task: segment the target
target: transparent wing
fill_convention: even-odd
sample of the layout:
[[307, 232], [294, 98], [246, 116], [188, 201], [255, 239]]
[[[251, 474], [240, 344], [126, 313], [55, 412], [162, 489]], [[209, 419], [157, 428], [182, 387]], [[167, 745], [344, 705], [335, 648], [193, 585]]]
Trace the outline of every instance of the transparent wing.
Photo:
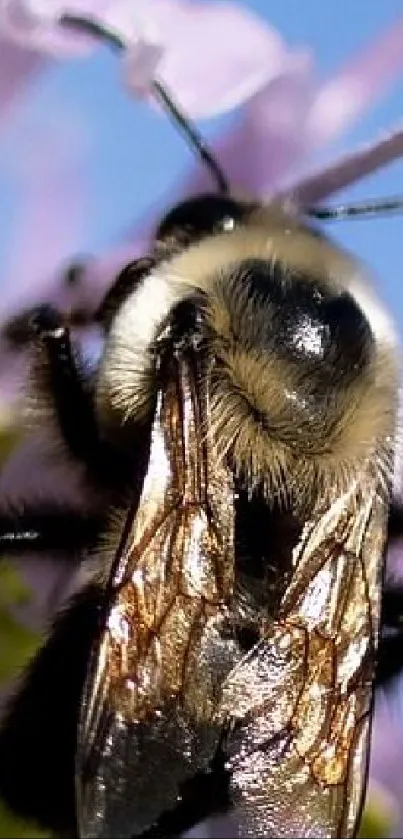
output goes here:
[[387, 505], [384, 496], [369, 484], [360, 488], [355, 487], [306, 527], [294, 558], [294, 573], [283, 600], [279, 619], [271, 625], [267, 634], [226, 679], [220, 712], [230, 731], [226, 744], [228, 767], [232, 773], [231, 788], [242, 835], [266, 837], [353, 837], [357, 831], [365, 791], [370, 731], [373, 678], [380, 612], [380, 597]]
[[94, 654], [83, 703], [77, 759], [77, 778], [80, 836], [89, 837], [139, 835], [164, 812], [176, 805], [181, 782], [207, 765], [217, 748], [219, 726], [214, 720], [220, 685], [234, 663], [230, 646], [221, 633], [233, 584], [233, 499], [228, 474], [214, 463], [214, 474], [209, 474], [209, 463], [213, 459], [205, 423], [207, 391], [197, 370], [195, 356], [187, 353], [171, 358], [171, 370], [159, 394], [153, 426], [149, 464], [139, 508], [133, 521], [127, 520], [111, 584], [111, 595], [100, 642]]

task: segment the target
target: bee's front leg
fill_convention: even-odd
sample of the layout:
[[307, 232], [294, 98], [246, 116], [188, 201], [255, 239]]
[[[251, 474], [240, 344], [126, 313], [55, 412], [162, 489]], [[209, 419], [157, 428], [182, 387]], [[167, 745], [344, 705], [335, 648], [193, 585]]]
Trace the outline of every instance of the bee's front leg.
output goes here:
[[33, 390], [39, 405], [41, 400], [47, 409], [51, 408], [57, 429], [63, 440], [68, 454], [86, 467], [88, 475], [95, 485], [109, 487], [121, 482], [127, 468], [127, 460], [118, 449], [103, 436], [98, 419], [95, 404], [94, 380], [78, 348], [73, 345], [70, 332], [61, 313], [49, 305], [43, 305], [32, 311], [31, 320], [33, 342], [36, 352], [33, 371], [35, 380]]

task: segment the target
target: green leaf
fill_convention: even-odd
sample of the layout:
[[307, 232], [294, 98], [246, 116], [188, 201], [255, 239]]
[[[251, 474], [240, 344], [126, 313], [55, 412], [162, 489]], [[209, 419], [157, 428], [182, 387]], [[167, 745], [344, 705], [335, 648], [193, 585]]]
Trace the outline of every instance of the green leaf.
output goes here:
[[0, 682], [6, 681], [14, 677], [19, 670], [35, 652], [38, 646], [39, 639], [35, 633], [18, 623], [6, 609], [0, 609], [0, 648], [2, 651], [0, 658]]
[[[29, 602], [31, 595], [29, 590], [23, 583], [16, 569], [9, 563], [2, 561], [0, 571], [0, 682], [6, 682], [10, 680], [26, 665], [27, 661], [35, 652], [39, 643], [39, 636], [22, 625], [12, 616], [9, 610], [12, 605], [19, 605]], [[46, 839], [51, 835], [41, 830], [35, 825], [14, 816], [0, 799], [0, 839]]]
[[22, 605], [29, 602], [32, 596], [30, 590], [23, 582], [20, 575], [15, 567], [10, 563], [2, 559], [0, 569], [0, 607], [6, 607], [11, 605]]
[[9, 455], [12, 450], [21, 439], [21, 430], [11, 426], [0, 427], [0, 464]]
[[37, 826], [14, 816], [7, 808], [5, 804], [0, 799], [0, 839], [47, 839], [50, 834], [40, 830]]
[[378, 783], [371, 779], [370, 784], [370, 788], [366, 803], [360, 828], [358, 835], [358, 839], [388, 839], [392, 830], [396, 825], [398, 814], [398, 805], [389, 793]]
[[12, 679], [26, 663], [36, 650], [40, 640], [37, 634], [20, 623], [12, 614], [10, 610], [12, 606], [19, 605], [28, 602], [31, 596], [29, 589], [23, 584], [17, 570], [8, 563], [2, 562], [0, 568], [0, 647], [1, 651], [0, 662], [0, 683]]

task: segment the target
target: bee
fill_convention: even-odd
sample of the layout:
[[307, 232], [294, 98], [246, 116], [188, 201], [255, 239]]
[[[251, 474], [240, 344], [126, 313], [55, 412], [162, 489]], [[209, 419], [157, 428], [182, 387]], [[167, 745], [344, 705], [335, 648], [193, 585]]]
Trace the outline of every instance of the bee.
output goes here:
[[[88, 580], [59, 615], [9, 704], [0, 733], [0, 793], [13, 809], [62, 835], [85, 837], [177, 836], [213, 812], [234, 810], [240, 836], [283, 837], [355, 837], [365, 796], [374, 684], [387, 682], [403, 665], [401, 632], [382, 637], [381, 626], [396, 629], [403, 608], [401, 591], [386, 589], [381, 603], [386, 543], [401, 529], [401, 515], [391, 496], [397, 432], [399, 370], [397, 335], [362, 266], [320, 231], [310, 218], [300, 218], [277, 203], [265, 204], [232, 196], [220, 171], [217, 192], [188, 198], [168, 212], [157, 228], [150, 254], [127, 265], [111, 286], [95, 316], [104, 333], [104, 347], [95, 372], [88, 372], [61, 313], [46, 305], [30, 313], [36, 391], [46, 402], [69, 460], [82, 464], [89, 489], [87, 506], [70, 510], [51, 501], [23, 504], [16, 513], [3, 503], [0, 524], [1, 552], [21, 557], [35, 550], [88, 565]], [[219, 166], [182, 115], [180, 125], [214, 175]]]

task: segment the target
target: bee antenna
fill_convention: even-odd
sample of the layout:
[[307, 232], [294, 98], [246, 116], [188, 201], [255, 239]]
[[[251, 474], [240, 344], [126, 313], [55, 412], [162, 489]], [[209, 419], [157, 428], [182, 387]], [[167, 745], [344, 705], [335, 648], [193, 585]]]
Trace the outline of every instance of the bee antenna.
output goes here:
[[[227, 179], [217, 160], [191, 120], [183, 113], [173, 99], [171, 95], [160, 81], [153, 79], [152, 88], [155, 99], [161, 104], [202, 162], [206, 166], [217, 183], [218, 191], [223, 194], [229, 194], [229, 185]], [[60, 25], [71, 27], [98, 38], [104, 41], [118, 51], [126, 50], [126, 45], [123, 39], [118, 35], [93, 18], [89, 17], [65, 13], [59, 19]]]
[[403, 197], [398, 197], [378, 201], [355, 204], [340, 205], [335, 207], [324, 207], [310, 208], [307, 212], [308, 216], [321, 220], [341, 220], [386, 214], [403, 213]]

